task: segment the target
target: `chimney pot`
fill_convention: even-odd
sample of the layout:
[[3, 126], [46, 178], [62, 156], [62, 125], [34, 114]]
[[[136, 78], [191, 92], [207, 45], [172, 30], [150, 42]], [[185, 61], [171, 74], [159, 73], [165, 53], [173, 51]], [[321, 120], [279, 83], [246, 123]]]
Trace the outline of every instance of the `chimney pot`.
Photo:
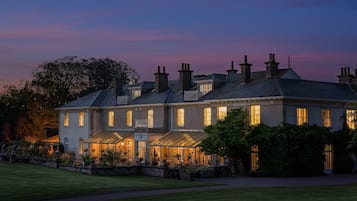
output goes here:
[[341, 76], [345, 73], [344, 72], [343, 67], [340, 68], [341, 74], [340, 72]]
[[163, 73], [167, 73], [165, 71], [165, 66], [163, 66]]
[[350, 67], [347, 67], [348, 71], [348, 75], [350, 75]]
[[160, 64], [157, 68], [157, 72], [160, 73]]
[[247, 63], [247, 55], [245, 55], [244, 58], [244, 63]]

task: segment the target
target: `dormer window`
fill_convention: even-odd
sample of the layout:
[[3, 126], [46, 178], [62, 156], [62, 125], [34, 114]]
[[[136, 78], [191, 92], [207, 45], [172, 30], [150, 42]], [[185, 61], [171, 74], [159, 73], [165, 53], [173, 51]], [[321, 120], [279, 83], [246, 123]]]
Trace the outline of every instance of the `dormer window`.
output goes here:
[[200, 83], [199, 86], [199, 90], [201, 95], [205, 95], [206, 94], [212, 90], [212, 83]]
[[131, 94], [133, 98], [137, 98], [137, 97], [141, 96], [141, 89], [132, 89], [131, 92]]

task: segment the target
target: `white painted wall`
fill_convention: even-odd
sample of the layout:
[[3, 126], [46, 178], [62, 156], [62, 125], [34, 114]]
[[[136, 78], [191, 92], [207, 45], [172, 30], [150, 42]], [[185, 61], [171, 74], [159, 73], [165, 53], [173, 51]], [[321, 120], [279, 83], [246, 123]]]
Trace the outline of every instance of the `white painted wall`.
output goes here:
[[[90, 124], [89, 126], [90, 120], [89, 111], [87, 110], [68, 110], [69, 114], [69, 126], [64, 126], [63, 122], [64, 122], [65, 111], [60, 111], [59, 114], [60, 121], [59, 122], [59, 130], [60, 142], [63, 143], [63, 144], [65, 148], [65, 152], [74, 152], [77, 159], [79, 156], [80, 158], [81, 150], [79, 150], [80, 146], [80, 139], [87, 139], [89, 138], [90, 130]], [[84, 112], [84, 126], [82, 127], [81, 128], [78, 124], [79, 115], [79, 112]]]

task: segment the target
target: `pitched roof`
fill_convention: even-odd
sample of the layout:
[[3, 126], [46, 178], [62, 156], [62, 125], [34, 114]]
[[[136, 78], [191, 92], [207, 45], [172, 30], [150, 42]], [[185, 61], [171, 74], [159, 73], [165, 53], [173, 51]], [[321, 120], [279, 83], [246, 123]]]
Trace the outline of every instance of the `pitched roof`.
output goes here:
[[[291, 69], [280, 69], [277, 76], [270, 78], [266, 78], [266, 71], [252, 72], [250, 81], [242, 85], [239, 80], [227, 83], [222, 86], [211, 91], [197, 100], [200, 101], [204, 101], [230, 99], [269, 97], [277, 97], [279, 96], [293, 98], [299, 98], [320, 99], [342, 101], [357, 101], [356, 95], [349, 85], [344, 84], [323, 82], [303, 80]], [[180, 103], [184, 102], [184, 95], [182, 90], [180, 90], [178, 79], [173, 81], [169, 81], [169, 89], [158, 93], [153, 90], [151, 90], [130, 101], [127, 105], [157, 104], [164, 103]], [[82, 97], [58, 108], [57, 109], [87, 107], [105, 107], [118, 105], [112, 89], [106, 89], [97, 91]], [[129, 93], [127, 88], [139, 86], [144, 87], [145, 84], [148, 87], [153, 87], [153, 82], [143, 82], [138, 84], [125, 87], [124, 91], [125, 95]], [[192, 89], [197, 88], [193, 84]]]
[[277, 79], [277, 81], [281, 90], [282, 95], [285, 97], [304, 98], [317, 99], [334, 100], [357, 101], [357, 97], [356, 95], [350, 86], [346, 84], [336, 83], [323, 82], [303, 80], [278, 79]]
[[101, 105], [104, 99], [108, 94], [110, 91], [112, 94], [112, 90], [108, 89], [104, 89], [96, 91], [70, 102], [69, 103], [58, 107], [58, 109], [69, 108], [90, 107], [102, 106]]

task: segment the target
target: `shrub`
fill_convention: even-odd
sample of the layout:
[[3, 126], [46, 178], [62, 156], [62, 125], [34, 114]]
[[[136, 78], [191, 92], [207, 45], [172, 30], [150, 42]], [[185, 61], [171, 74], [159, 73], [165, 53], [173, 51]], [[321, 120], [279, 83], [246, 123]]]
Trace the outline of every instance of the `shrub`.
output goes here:
[[259, 146], [259, 169], [257, 170], [256, 175], [267, 176], [306, 176], [319, 175], [323, 174], [324, 155], [323, 157], [324, 149], [324, 144], [329, 142], [330, 133], [328, 129], [314, 125], [305, 125], [301, 126], [291, 125], [285, 125], [274, 127], [270, 127], [263, 125], [255, 127], [249, 139], [251, 143]]

